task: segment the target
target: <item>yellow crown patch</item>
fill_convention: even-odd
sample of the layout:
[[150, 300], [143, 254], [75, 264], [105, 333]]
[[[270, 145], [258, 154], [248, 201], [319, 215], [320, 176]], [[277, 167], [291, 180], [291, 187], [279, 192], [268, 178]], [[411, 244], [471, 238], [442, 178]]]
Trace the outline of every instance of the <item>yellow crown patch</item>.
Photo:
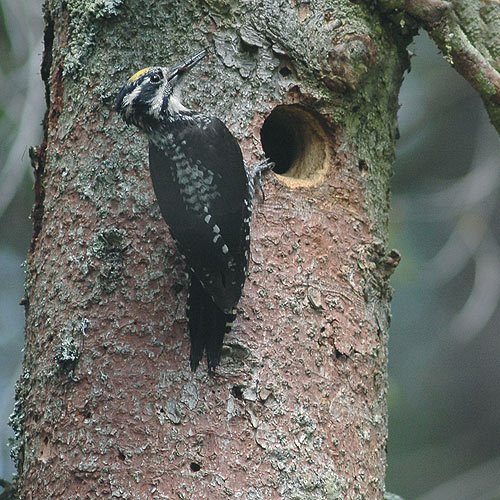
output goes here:
[[145, 72], [150, 69], [150, 67], [146, 67], [146, 68], [140, 70], [133, 75], [129, 78], [128, 83], [134, 82], [139, 76]]

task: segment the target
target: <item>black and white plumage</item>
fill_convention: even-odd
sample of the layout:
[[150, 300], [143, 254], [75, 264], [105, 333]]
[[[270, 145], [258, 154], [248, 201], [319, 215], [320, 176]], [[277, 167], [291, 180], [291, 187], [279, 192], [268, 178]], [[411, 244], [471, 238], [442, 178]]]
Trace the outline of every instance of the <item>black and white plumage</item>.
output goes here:
[[146, 133], [149, 139], [149, 163], [153, 186], [162, 214], [179, 249], [185, 259], [191, 278], [187, 308], [187, 314], [191, 343], [191, 368], [195, 370], [206, 350], [208, 366], [211, 371], [219, 364], [224, 334], [229, 331], [235, 316], [235, 307], [240, 299], [247, 272], [250, 222], [252, 208], [253, 176], [247, 173], [240, 148], [236, 140], [220, 120], [186, 108], [180, 103], [179, 84], [184, 74], [205, 56], [204, 51], [173, 67], [152, 67], [141, 70], [131, 77], [119, 93], [116, 108], [128, 124], [133, 124]]

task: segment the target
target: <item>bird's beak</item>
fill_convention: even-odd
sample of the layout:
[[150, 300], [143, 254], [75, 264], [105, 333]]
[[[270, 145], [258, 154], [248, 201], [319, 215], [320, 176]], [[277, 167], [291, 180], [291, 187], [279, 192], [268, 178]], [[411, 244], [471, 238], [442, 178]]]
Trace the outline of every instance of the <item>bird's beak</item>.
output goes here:
[[183, 61], [174, 67], [173, 67], [168, 76], [168, 80], [170, 81], [180, 77], [193, 67], [206, 56], [206, 51], [202, 49], [202, 51], [194, 55]]

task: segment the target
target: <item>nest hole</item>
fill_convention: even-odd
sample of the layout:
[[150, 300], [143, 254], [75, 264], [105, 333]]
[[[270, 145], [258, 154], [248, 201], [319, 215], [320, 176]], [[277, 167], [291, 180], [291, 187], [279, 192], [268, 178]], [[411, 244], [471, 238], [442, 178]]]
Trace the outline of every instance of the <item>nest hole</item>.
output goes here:
[[329, 140], [320, 116], [298, 105], [280, 105], [275, 108], [265, 120], [261, 129], [261, 143], [266, 156], [276, 163], [274, 171], [284, 183], [292, 187], [317, 185], [324, 179], [329, 165]]

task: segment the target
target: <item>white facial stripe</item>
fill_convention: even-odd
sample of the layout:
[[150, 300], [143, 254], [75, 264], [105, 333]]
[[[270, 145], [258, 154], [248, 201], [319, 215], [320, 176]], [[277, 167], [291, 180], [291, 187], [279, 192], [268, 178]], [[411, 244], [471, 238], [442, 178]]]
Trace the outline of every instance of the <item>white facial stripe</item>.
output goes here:
[[137, 98], [141, 91], [141, 87], [139, 86], [138, 86], [129, 94], [124, 97], [123, 100], [122, 107], [125, 108], [129, 107], [133, 102]]
[[181, 90], [180, 85], [174, 87], [172, 97], [169, 99], [168, 110], [170, 114], [175, 114], [181, 112], [187, 111], [187, 108], [184, 107], [180, 101], [181, 97]]
[[171, 97], [168, 104], [168, 110], [170, 114], [174, 114], [188, 110], [182, 104], [176, 95], [175, 94], [171, 96]]
[[151, 113], [155, 118], [159, 118], [161, 111], [163, 103], [165, 92], [166, 86], [169, 84], [166, 80], [157, 90], [154, 96], [150, 101], [151, 107]]

